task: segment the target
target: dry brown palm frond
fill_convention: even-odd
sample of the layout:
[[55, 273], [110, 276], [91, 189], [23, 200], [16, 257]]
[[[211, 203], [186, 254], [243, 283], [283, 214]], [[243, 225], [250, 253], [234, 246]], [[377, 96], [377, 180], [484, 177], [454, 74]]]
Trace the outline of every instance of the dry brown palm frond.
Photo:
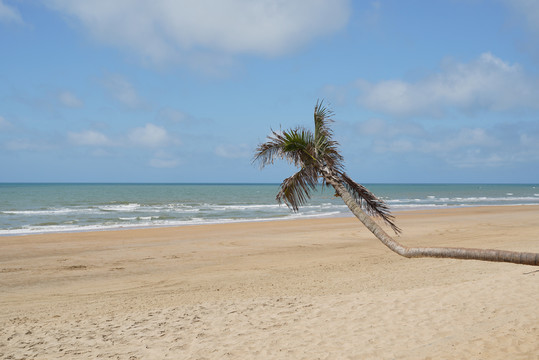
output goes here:
[[316, 190], [316, 186], [318, 183], [318, 175], [314, 167], [310, 167], [303, 168], [292, 176], [284, 180], [281, 185], [276, 198], [279, 203], [284, 203], [295, 211], [298, 211], [299, 206], [304, 205], [310, 198], [312, 191]]
[[356, 201], [369, 215], [382, 218], [398, 235], [402, 230], [395, 224], [394, 217], [391, 213], [388, 205], [382, 200], [377, 197], [364, 186], [355, 182], [344, 173], [340, 173], [343, 184], [352, 195]]

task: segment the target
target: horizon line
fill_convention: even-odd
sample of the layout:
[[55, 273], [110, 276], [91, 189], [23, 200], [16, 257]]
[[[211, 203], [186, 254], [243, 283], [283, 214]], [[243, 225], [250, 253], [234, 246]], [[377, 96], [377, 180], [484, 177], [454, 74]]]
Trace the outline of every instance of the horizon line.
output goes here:
[[[68, 182], [66, 181], [22, 181], [0, 181], [0, 185], [15, 184], [32, 184], [36, 185], [43, 184], [78, 184], [83, 185], [87, 184], [102, 185], [181, 185], [280, 185], [282, 182], [148, 182], [140, 181], [142, 182], [102, 181], [91, 182], [79, 181]], [[363, 182], [363, 184], [378, 185], [539, 185], [539, 183], [527, 182]]]

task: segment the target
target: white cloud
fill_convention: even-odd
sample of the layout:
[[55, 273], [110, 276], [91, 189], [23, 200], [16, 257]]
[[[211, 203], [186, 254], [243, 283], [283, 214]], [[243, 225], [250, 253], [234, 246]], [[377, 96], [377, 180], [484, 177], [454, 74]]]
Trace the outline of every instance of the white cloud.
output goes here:
[[245, 144], [241, 144], [237, 145], [220, 145], [215, 148], [215, 154], [221, 157], [234, 159], [237, 158], [247, 158], [251, 156], [251, 150], [249, 146]]
[[417, 150], [423, 153], [429, 153], [448, 154], [463, 149], [470, 148], [494, 149], [502, 143], [492, 135], [488, 134], [485, 129], [477, 128], [463, 128], [455, 132], [450, 132], [449, 136], [445, 136], [437, 139], [424, 139], [417, 142]]
[[[494, 149], [502, 145], [501, 141], [493, 135], [488, 133], [486, 129], [478, 128], [462, 128], [457, 130], [453, 130], [433, 131], [429, 132], [425, 131], [421, 134], [413, 134], [410, 136], [401, 133], [397, 133], [393, 136], [389, 136], [385, 138], [377, 138], [374, 142], [376, 151], [384, 153], [389, 152], [401, 153], [402, 152], [416, 152], [426, 154], [446, 155], [461, 151], [462, 149], [471, 148]], [[390, 126], [388, 123], [387, 127], [389, 130]]]
[[0, 0], [0, 22], [10, 23], [10, 22], [19, 24], [23, 24], [23, 21], [18, 10], [12, 7], [5, 4], [4, 4], [2, 0]]
[[[292, 51], [320, 36], [332, 33], [344, 27], [348, 20], [350, 11], [349, 0], [200, 0], [196, 1], [182, 0], [156, 0], [152, 1], [140, 0], [94, 0], [89, 2], [66, 0], [51, 0], [46, 2], [51, 8], [75, 18], [92, 37], [103, 43], [133, 50], [157, 63], [183, 61], [214, 61], [233, 54], [260, 54], [274, 56]], [[216, 53], [221, 56], [209, 56]]]
[[122, 76], [117, 74], [113, 74], [106, 77], [102, 82], [108, 91], [111, 96], [116, 100], [129, 108], [134, 109], [141, 108], [145, 106], [145, 102], [139, 96], [133, 85], [126, 79]]
[[128, 137], [132, 144], [148, 147], [159, 147], [168, 145], [172, 140], [165, 128], [149, 123], [142, 127], [135, 128], [129, 132]]
[[529, 122], [497, 124], [488, 128], [474, 127], [451, 128], [441, 127], [426, 129], [419, 125], [410, 122], [411, 131], [406, 130], [408, 123], [402, 120], [398, 122], [386, 121], [378, 119], [364, 122], [358, 126], [358, 131], [362, 138], [363, 145], [370, 151], [390, 157], [419, 158], [432, 157], [455, 168], [466, 168], [473, 167], [480, 168], [505, 166], [516, 163], [531, 163], [539, 161], [539, 127], [535, 122]]
[[58, 94], [58, 99], [62, 105], [72, 108], [79, 108], [83, 106], [83, 102], [72, 93], [68, 91], [64, 91]]
[[158, 148], [171, 145], [177, 145], [181, 142], [175, 138], [169, 135], [166, 129], [148, 122], [144, 127], [137, 127], [128, 131], [126, 135], [112, 139], [100, 132], [93, 130], [86, 130], [79, 132], [68, 132], [67, 137], [68, 141], [73, 145], [86, 146], [109, 146], [122, 147], [139, 146], [151, 148]]
[[108, 146], [113, 145], [113, 142], [105, 135], [99, 132], [91, 130], [88, 130], [80, 132], [68, 132], [68, 138], [69, 142], [75, 145], [84, 146]]
[[480, 110], [497, 111], [523, 107], [539, 108], [539, 80], [527, 75], [518, 64], [511, 65], [489, 53], [484, 53], [477, 59], [467, 64], [457, 63], [448, 60], [443, 63], [440, 72], [414, 82], [407, 82], [400, 80], [391, 80], [372, 83], [360, 79], [357, 84], [361, 92], [358, 100], [361, 105], [370, 109], [400, 116], [424, 115], [429, 116], [442, 116], [454, 109], [466, 112], [472, 112]]

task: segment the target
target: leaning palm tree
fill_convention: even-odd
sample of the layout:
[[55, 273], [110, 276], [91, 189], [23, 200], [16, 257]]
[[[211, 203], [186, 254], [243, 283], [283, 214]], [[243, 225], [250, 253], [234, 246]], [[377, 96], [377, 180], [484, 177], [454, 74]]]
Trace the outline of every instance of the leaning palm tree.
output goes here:
[[287, 204], [292, 210], [297, 211], [300, 206], [306, 203], [320, 182], [325, 186], [331, 185], [356, 217], [384, 244], [399, 255], [409, 258], [420, 257], [428, 257], [466, 259], [534, 265], [539, 265], [539, 253], [530, 253], [499, 250], [438, 247], [430, 248], [413, 248], [402, 245], [387, 234], [384, 230], [372, 217], [377, 217], [387, 224], [397, 235], [401, 232], [386, 203], [378, 198], [366, 188], [352, 180], [344, 171], [343, 159], [338, 150], [338, 144], [333, 138], [333, 133], [329, 125], [333, 122], [332, 117], [333, 113], [320, 100], [314, 108], [314, 133], [309, 129], [302, 127], [281, 131], [272, 131], [266, 142], [257, 147], [253, 161], [260, 163], [261, 168], [273, 163], [276, 158], [287, 160], [301, 170], [283, 181], [276, 197], [278, 202]]

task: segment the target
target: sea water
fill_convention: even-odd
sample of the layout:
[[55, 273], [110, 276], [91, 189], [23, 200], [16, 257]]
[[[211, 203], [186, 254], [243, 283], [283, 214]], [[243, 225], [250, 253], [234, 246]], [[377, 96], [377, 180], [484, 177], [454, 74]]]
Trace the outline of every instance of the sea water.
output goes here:
[[[0, 235], [12, 235], [36, 233], [85, 231], [113, 229], [208, 224], [302, 218], [350, 216], [349, 210], [330, 188], [319, 189], [308, 203], [296, 213], [276, 202], [275, 197], [279, 189], [279, 184], [7, 184], [0, 184]], [[365, 184], [369, 189], [388, 204], [393, 212], [417, 209], [436, 209], [453, 207], [503, 205], [539, 205], [539, 184]]]

